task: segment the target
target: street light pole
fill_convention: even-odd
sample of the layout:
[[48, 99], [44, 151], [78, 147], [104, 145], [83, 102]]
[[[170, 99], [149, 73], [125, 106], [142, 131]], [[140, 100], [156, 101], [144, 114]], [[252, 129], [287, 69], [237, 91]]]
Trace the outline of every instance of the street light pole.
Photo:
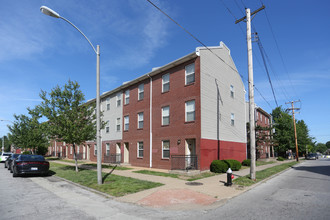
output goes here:
[[53, 17], [62, 19], [71, 25], [83, 35], [93, 49], [96, 54], [97, 57], [96, 62], [96, 125], [97, 129], [96, 133], [97, 157], [97, 174], [98, 184], [101, 185], [102, 183], [102, 150], [100, 132], [100, 47], [98, 44], [96, 49], [90, 41], [82, 31], [75, 26], [75, 25], [65, 18], [60, 16], [58, 13], [49, 8], [45, 6], [40, 6], [40, 11], [44, 14]]

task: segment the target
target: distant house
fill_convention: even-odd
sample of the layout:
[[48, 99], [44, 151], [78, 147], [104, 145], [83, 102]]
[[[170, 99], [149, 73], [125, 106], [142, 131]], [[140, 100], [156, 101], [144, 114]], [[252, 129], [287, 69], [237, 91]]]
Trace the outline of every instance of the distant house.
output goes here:
[[[206, 48], [200, 47], [194, 52], [161, 67], [155, 68], [150, 72], [130, 81], [115, 89], [101, 95], [101, 108], [106, 126], [101, 132], [103, 161], [129, 164], [135, 166], [168, 169], [190, 169], [207, 170], [214, 159], [235, 159], [241, 161], [246, 159], [246, 137], [245, 92], [244, 85], [230, 54], [230, 50], [221, 41], [220, 46]], [[78, 147], [77, 153], [81, 154], [80, 158], [96, 162], [97, 149], [95, 141], [89, 141]], [[69, 158], [73, 158], [71, 147], [61, 143], [56, 148], [54, 143], [49, 149], [51, 155], [56, 150]], [[87, 102], [95, 102], [94, 99]]]
[[[260, 107], [256, 106], [255, 107], [255, 112], [254, 110], [255, 119], [256, 141], [256, 159], [264, 159], [273, 158], [274, 156], [274, 149], [272, 143], [271, 131], [272, 127], [272, 116]], [[250, 158], [249, 132], [247, 134], [248, 142], [247, 146], [248, 154], [248, 158]], [[247, 114], [246, 118], [249, 119], [249, 102], [246, 102], [246, 112]], [[247, 125], [249, 122], [249, 120], [247, 120]]]

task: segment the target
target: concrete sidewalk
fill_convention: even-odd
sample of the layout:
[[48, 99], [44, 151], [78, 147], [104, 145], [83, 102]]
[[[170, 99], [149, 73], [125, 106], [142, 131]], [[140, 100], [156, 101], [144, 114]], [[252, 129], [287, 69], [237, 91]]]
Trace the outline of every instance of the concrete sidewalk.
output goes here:
[[[187, 185], [192, 182], [175, 178], [150, 175], [135, 173], [132, 171], [141, 170], [147, 170], [165, 172], [164, 170], [150, 168], [130, 167], [132, 170], [114, 170], [113, 173], [117, 175], [155, 182], [159, 182], [165, 185], [121, 197], [113, 198], [118, 201], [133, 203], [144, 206], [174, 210], [205, 209], [210, 209], [218, 206], [224, 203], [229, 199], [234, 197], [248, 190], [258, 184], [255, 184], [250, 187], [239, 187], [234, 185], [230, 187], [225, 186], [224, 184], [227, 180], [227, 174], [221, 174], [193, 181], [193, 182], [197, 184]], [[256, 167], [257, 171], [266, 169], [284, 163], [292, 162], [293, 160], [280, 162], [278, 161], [274, 163]], [[234, 176], [237, 177], [248, 175], [251, 169], [244, 169], [242, 170], [233, 172]], [[75, 165], [72, 163], [58, 161], [53, 162], [70, 165]], [[109, 173], [111, 169], [102, 169], [103, 172]]]

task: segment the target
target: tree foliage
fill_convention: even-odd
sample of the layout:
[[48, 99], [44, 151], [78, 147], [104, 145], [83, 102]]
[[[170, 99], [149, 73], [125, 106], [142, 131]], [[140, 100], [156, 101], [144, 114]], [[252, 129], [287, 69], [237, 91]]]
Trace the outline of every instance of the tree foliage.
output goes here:
[[78, 172], [76, 152], [75, 146], [89, 140], [95, 140], [96, 136], [96, 117], [94, 113], [95, 109], [95, 105], [87, 105], [83, 103], [85, 99], [78, 83], [70, 80], [63, 87], [57, 86], [48, 93], [45, 91], [41, 91], [40, 96], [43, 100], [41, 104], [37, 107], [41, 114], [48, 119], [47, 125], [47, 130], [50, 137], [57, 140], [71, 144], [73, 147], [76, 164], [76, 170]]
[[[286, 112], [282, 107], [276, 107], [272, 112], [274, 122], [274, 126], [275, 130], [274, 137], [277, 143], [276, 149], [279, 155], [285, 156], [287, 150], [291, 150], [295, 153], [295, 141], [293, 121], [293, 117]], [[309, 130], [306, 124], [303, 120], [296, 120], [297, 139], [299, 155], [301, 155], [306, 152], [306, 147], [309, 145], [314, 146], [313, 139], [309, 134]]]
[[9, 136], [4, 136], [0, 138], [0, 143], [2, 147], [2, 142], [4, 145], [4, 150], [5, 152], [9, 152], [10, 151], [11, 143], [8, 137]]
[[41, 116], [38, 112], [34, 110], [28, 109], [29, 115], [14, 115], [15, 120], [12, 126], [8, 126], [10, 131], [9, 138], [12, 143], [17, 147], [19, 147], [25, 150], [29, 149], [36, 153], [41, 154], [45, 154], [47, 151], [48, 140], [45, 131], [45, 124], [38, 122]]

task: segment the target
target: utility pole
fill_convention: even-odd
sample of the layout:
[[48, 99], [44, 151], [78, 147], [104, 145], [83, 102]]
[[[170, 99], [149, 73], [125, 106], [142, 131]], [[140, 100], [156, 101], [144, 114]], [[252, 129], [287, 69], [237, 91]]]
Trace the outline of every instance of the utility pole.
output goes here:
[[235, 21], [235, 25], [236, 24], [246, 19], [247, 27], [247, 41], [248, 63], [248, 72], [249, 94], [249, 115], [250, 137], [250, 150], [251, 160], [250, 173], [250, 177], [252, 180], [256, 180], [256, 167], [255, 160], [256, 162], [256, 157], [255, 130], [255, 119], [254, 115], [255, 111], [254, 96], [253, 70], [252, 48], [251, 31], [251, 15], [253, 15], [265, 8], [264, 4], [262, 7], [251, 13], [249, 8], [246, 9], [246, 16], [240, 19]]
[[293, 108], [289, 108], [286, 110], [292, 110], [293, 119], [294, 129], [295, 138], [296, 154], [296, 159], [297, 163], [299, 161], [298, 146], [297, 139], [296, 126], [295, 117], [294, 110], [300, 110], [300, 108], [294, 108], [294, 103], [296, 102], [300, 102], [300, 100], [297, 101], [293, 101], [285, 103], [287, 104], [291, 103], [292, 107]]

